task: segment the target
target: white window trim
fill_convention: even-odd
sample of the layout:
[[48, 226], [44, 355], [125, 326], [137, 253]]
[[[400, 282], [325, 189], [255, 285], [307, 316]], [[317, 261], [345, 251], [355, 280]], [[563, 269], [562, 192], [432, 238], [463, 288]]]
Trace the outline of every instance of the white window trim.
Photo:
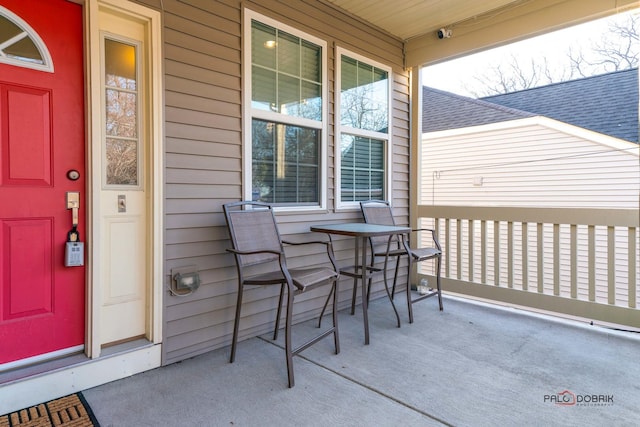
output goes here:
[[[341, 136], [343, 132], [376, 139], [386, 140], [385, 155], [385, 166], [384, 191], [389, 201], [392, 199], [392, 178], [393, 174], [392, 167], [392, 147], [393, 135], [392, 112], [393, 99], [392, 92], [392, 83], [393, 79], [392, 68], [376, 61], [338, 46], [336, 47], [335, 64], [336, 75], [335, 78], [334, 102], [335, 108], [335, 144], [334, 148], [335, 168], [335, 180], [334, 197], [337, 210], [345, 210], [360, 209], [359, 202], [343, 202], [341, 198]], [[341, 125], [341, 73], [342, 55], [344, 55], [388, 72], [388, 92], [389, 96], [388, 103], [388, 134], [383, 134], [377, 132], [353, 128]]]
[[244, 200], [252, 200], [252, 146], [251, 139], [253, 118], [282, 122], [282, 115], [267, 111], [252, 108], [252, 78], [251, 20], [255, 20], [316, 44], [322, 48], [322, 56], [321, 60], [322, 70], [322, 115], [320, 127], [317, 121], [296, 117], [287, 117], [287, 124], [319, 129], [321, 134], [320, 142], [319, 187], [319, 205], [305, 206], [287, 206], [273, 207], [278, 211], [309, 211], [326, 210], [327, 202], [328, 151], [327, 147], [328, 107], [329, 99], [328, 95], [327, 58], [327, 42], [268, 17], [248, 9], [244, 9], [243, 26], [243, 132], [243, 165], [242, 176], [243, 188], [242, 192]]
[[0, 63], [4, 63], [16, 66], [38, 70], [53, 73], [54, 69], [52, 58], [46, 45], [38, 34], [29, 24], [9, 10], [4, 7], [0, 6], [0, 15], [5, 17], [11, 21], [27, 33], [26, 36], [30, 38], [34, 43], [42, 56], [44, 64], [39, 64], [21, 60], [6, 57], [5, 55], [1, 54], [1, 50], [6, 46], [0, 44]]

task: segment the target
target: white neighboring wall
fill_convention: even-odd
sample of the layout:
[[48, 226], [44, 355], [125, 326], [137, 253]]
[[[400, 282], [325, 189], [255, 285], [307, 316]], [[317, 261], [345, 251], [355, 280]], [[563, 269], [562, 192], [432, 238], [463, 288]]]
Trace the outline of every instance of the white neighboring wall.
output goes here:
[[543, 117], [533, 117], [524, 119], [466, 128], [423, 134], [420, 177], [421, 181], [420, 203], [430, 205], [492, 206], [572, 207], [581, 208], [638, 208], [640, 189], [639, 145]]
[[[640, 204], [640, 145], [614, 138], [543, 117], [529, 118], [480, 126], [423, 134], [421, 159], [419, 203], [423, 205], [560, 208], [593, 208], [638, 209]], [[616, 230], [616, 273], [616, 305], [628, 306], [628, 274], [626, 229]], [[607, 227], [596, 227], [596, 301], [607, 304]], [[587, 230], [582, 225], [578, 230], [578, 299], [588, 300], [587, 274], [589, 266], [586, 252]], [[561, 296], [569, 297], [570, 269], [569, 231], [567, 226], [561, 226], [561, 267], [560, 288]], [[544, 264], [551, 266], [553, 262], [552, 224], [544, 224]], [[524, 289], [521, 254], [515, 252], [513, 288]], [[538, 271], [535, 260], [528, 260], [528, 288], [535, 288]], [[545, 294], [553, 294], [553, 274], [550, 268], [544, 268]], [[457, 230], [452, 230], [450, 254], [453, 270], [458, 268], [455, 249]], [[528, 254], [536, 254], [535, 227], [529, 227]], [[516, 223], [514, 233], [515, 247], [521, 247], [521, 226]], [[474, 234], [475, 248], [481, 247], [480, 227], [476, 225]], [[489, 224], [487, 247], [493, 247], [493, 225]], [[500, 285], [505, 286], [508, 280], [507, 273], [500, 268]], [[506, 257], [506, 242], [500, 242], [501, 258]], [[425, 266], [421, 273], [433, 274], [432, 266]], [[471, 281], [480, 283], [478, 267]], [[464, 226], [461, 231], [466, 243], [468, 227]], [[422, 227], [433, 227], [433, 221], [423, 221]], [[493, 283], [493, 271], [489, 271], [487, 282]], [[480, 262], [478, 253], [474, 253], [474, 264]], [[507, 236], [505, 229], [500, 232], [501, 239]], [[445, 230], [438, 230], [442, 241]], [[636, 253], [640, 253], [639, 244], [636, 240]], [[492, 258], [494, 254], [490, 250], [487, 257]], [[495, 263], [488, 259], [488, 266]]]

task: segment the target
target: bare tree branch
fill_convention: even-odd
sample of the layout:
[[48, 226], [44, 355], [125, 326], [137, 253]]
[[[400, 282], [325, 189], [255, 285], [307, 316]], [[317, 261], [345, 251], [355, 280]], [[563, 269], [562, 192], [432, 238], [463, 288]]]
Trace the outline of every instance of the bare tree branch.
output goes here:
[[493, 65], [474, 77], [476, 84], [471, 87], [465, 85], [465, 89], [474, 96], [480, 97], [512, 92], [547, 84], [555, 83], [573, 79], [638, 67], [640, 55], [639, 31], [640, 23], [640, 15], [630, 13], [625, 21], [615, 20], [610, 21], [607, 32], [603, 34], [599, 40], [593, 41], [588, 46], [580, 45], [570, 46], [566, 54], [567, 64], [550, 63], [548, 57], [533, 58], [525, 62], [520, 58], [512, 54], [501, 63]]

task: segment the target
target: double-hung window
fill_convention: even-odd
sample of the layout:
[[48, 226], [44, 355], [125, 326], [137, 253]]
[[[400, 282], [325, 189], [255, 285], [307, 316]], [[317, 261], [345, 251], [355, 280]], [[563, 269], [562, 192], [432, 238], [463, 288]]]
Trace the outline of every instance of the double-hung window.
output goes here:
[[344, 208], [357, 206], [359, 201], [373, 199], [387, 199], [390, 193], [390, 145], [391, 137], [390, 80], [391, 72], [390, 68], [339, 48], [337, 52], [336, 106], [338, 121], [336, 134], [338, 139], [336, 146], [337, 175], [339, 184], [336, 192], [337, 206]]
[[326, 120], [325, 83], [326, 43], [254, 12], [245, 11], [245, 40], [249, 41], [245, 46], [245, 106], [246, 117], [245, 126], [245, 199], [264, 201], [281, 207], [296, 208], [316, 208], [325, 206], [326, 157], [325, 128]]

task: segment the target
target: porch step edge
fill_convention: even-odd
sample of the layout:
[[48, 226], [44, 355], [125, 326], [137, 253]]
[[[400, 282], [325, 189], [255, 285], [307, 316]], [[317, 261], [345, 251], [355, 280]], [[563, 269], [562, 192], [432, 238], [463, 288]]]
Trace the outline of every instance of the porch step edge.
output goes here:
[[71, 394], [150, 370], [161, 366], [161, 344], [153, 344], [127, 351], [86, 361], [81, 363], [9, 382], [0, 385], [0, 414], [8, 413]]

